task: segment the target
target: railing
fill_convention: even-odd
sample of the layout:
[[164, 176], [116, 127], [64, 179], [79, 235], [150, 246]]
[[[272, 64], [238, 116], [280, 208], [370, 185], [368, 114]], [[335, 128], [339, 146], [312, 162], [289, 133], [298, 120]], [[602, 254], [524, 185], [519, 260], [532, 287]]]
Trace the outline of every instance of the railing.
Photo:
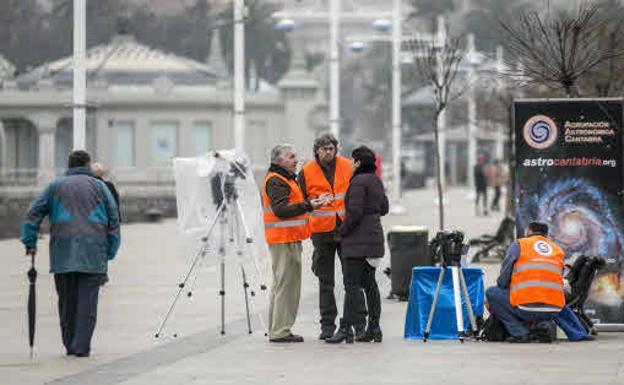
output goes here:
[[38, 170], [31, 168], [14, 168], [12, 169], [0, 169], [0, 185], [5, 186], [26, 186], [35, 185], [37, 181]]

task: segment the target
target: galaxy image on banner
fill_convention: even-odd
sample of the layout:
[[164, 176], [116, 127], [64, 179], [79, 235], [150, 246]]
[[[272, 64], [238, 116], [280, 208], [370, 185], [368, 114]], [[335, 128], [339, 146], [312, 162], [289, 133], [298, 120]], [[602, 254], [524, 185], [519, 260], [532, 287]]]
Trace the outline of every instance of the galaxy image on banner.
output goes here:
[[514, 106], [514, 114], [516, 138], [516, 219], [518, 236], [523, 236], [523, 230], [529, 222], [535, 220], [547, 223], [550, 229], [550, 238], [565, 251], [568, 265], [579, 255], [599, 256], [605, 259], [607, 266], [594, 281], [585, 311], [597, 321], [605, 323], [624, 323], [624, 241], [622, 143], [622, 99], [563, 99], [553, 100], [518, 100]]

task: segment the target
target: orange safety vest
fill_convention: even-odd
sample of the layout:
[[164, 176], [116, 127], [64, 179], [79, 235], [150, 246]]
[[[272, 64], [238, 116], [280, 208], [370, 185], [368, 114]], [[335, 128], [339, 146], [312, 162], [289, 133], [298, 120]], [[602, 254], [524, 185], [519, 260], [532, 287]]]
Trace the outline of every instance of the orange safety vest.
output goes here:
[[519, 239], [520, 251], [519, 258], [515, 263], [511, 279], [510, 292], [510, 302], [513, 307], [531, 304], [544, 304], [562, 308], [566, 304], [563, 289], [564, 252], [550, 240], [542, 236], [532, 236], [525, 238]]
[[295, 179], [290, 180], [279, 174], [274, 172], [269, 172], [265, 178], [264, 184], [262, 192], [265, 230], [265, 239], [268, 244], [273, 244], [293, 242], [307, 239], [310, 235], [307, 213], [294, 217], [286, 219], [281, 219], [274, 214], [266, 191], [267, 182], [273, 177], [278, 177], [290, 186], [289, 204], [304, 202], [303, 194]]
[[343, 222], [345, 215], [345, 208], [344, 201], [348, 186], [352, 175], [351, 164], [349, 160], [343, 157], [337, 156], [334, 177], [333, 189], [326, 178], [317, 160], [313, 160], [303, 166], [303, 172], [307, 196], [311, 198], [315, 198], [327, 193], [334, 195], [334, 201], [330, 204], [315, 210], [310, 213], [310, 229], [312, 233], [320, 233], [332, 231], [336, 228], [336, 214]]

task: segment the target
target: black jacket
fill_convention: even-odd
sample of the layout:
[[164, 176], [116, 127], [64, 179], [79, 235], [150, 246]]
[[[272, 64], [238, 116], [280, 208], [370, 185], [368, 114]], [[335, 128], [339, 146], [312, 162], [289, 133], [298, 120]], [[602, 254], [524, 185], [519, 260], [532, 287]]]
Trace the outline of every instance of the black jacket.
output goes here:
[[[290, 204], [289, 199], [291, 190], [290, 186], [278, 177], [271, 177], [266, 184], [266, 192], [272, 209], [275, 215], [281, 219], [285, 219], [295, 217], [303, 214], [306, 212], [312, 211], [312, 207], [308, 200], [303, 202]], [[279, 165], [272, 163], [268, 171], [269, 172], [274, 172], [290, 180], [295, 180], [296, 176], [292, 174]]]
[[351, 180], [345, 197], [346, 218], [339, 230], [342, 237], [342, 256], [348, 258], [361, 257], [382, 257], [384, 253], [384, 234], [380, 218], [388, 213], [389, 205], [382, 181], [375, 174], [373, 169], [359, 168]]

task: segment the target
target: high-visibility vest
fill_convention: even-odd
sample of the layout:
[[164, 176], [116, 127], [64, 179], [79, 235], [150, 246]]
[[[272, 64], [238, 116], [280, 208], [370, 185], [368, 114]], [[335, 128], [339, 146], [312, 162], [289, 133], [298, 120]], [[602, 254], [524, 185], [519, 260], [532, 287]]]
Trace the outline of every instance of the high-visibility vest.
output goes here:
[[263, 203], [265, 234], [266, 242], [270, 244], [285, 243], [306, 240], [310, 235], [307, 213], [294, 217], [286, 219], [281, 219], [274, 214], [266, 191], [267, 182], [274, 177], [278, 177], [290, 186], [289, 204], [304, 202], [303, 194], [295, 179], [288, 179], [277, 173], [273, 172], [269, 172], [265, 179], [262, 191]]
[[351, 164], [349, 160], [337, 155], [334, 177], [333, 189], [326, 178], [317, 160], [309, 161], [303, 168], [303, 173], [305, 180], [306, 193], [309, 198], [316, 198], [324, 194], [329, 193], [334, 196], [334, 201], [330, 204], [315, 210], [310, 213], [310, 229], [312, 233], [320, 233], [332, 231], [336, 228], [336, 215], [344, 222], [345, 210], [344, 201], [348, 186], [352, 175]]
[[564, 252], [556, 245], [544, 236], [532, 236], [525, 238], [519, 239], [520, 251], [519, 259], [515, 262], [511, 279], [510, 294], [510, 304], [515, 307], [530, 304], [544, 304], [560, 308], [565, 305], [565, 299], [563, 288]]

